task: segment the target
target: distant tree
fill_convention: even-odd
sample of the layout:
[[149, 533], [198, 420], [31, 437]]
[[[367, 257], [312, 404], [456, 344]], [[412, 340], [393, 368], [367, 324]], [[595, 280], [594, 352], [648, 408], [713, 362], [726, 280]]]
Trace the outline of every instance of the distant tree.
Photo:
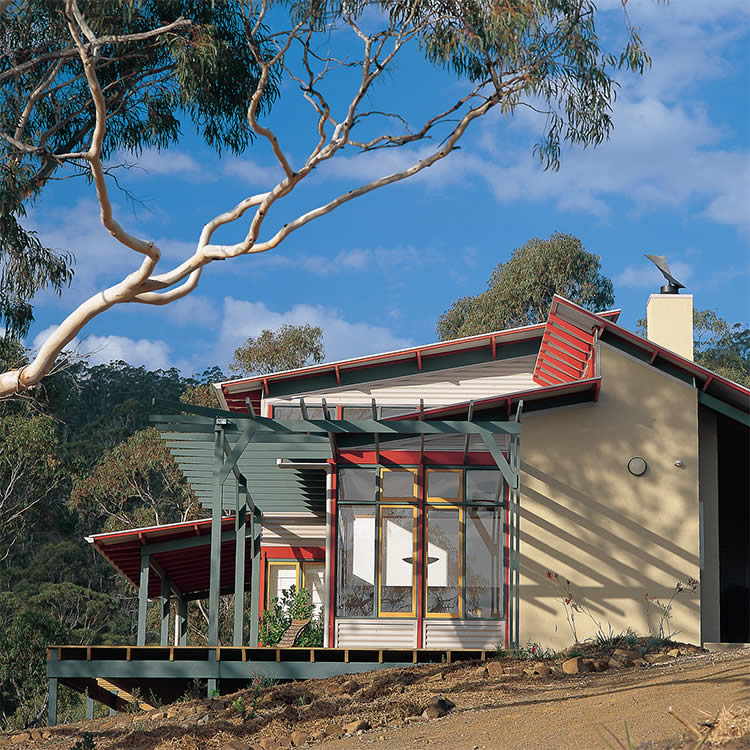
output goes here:
[[90, 474], [75, 483], [70, 498], [70, 505], [88, 525], [107, 530], [130, 528], [182, 521], [196, 517], [199, 504], [161, 437], [155, 428], [147, 428], [137, 432], [125, 441], [106, 453]]
[[203, 371], [196, 381], [192, 382], [188, 385], [180, 396], [180, 401], [184, 403], [207, 408], [212, 408], [217, 409], [220, 405], [215, 390], [211, 383], [220, 382], [227, 379], [219, 366], [213, 366]]
[[47, 699], [46, 684], [46, 648], [49, 644], [64, 642], [67, 633], [58, 620], [42, 608], [18, 595], [0, 593], [0, 684], [0, 725], [3, 729], [24, 728], [38, 721], [45, 707]]
[[611, 307], [614, 303], [613, 285], [611, 280], [600, 273], [601, 267], [599, 256], [585, 251], [580, 240], [569, 234], [553, 233], [548, 240], [534, 238], [513, 251], [509, 260], [496, 266], [489, 280], [487, 290], [475, 296], [467, 296], [456, 301], [438, 320], [437, 332], [441, 340], [445, 340], [537, 323], [546, 320], [554, 294], [558, 294], [593, 311], [600, 311]]
[[[740, 323], [731, 324], [712, 310], [697, 310], [693, 311], [694, 341], [694, 359], [696, 363], [749, 388], [750, 386], [750, 329]], [[647, 337], [647, 318], [639, 318], [636, 324], [636, 332], [643, 337]]]
[[277, 329], [265, 329], [255, 338], [249, 337], [244, 345], [235, 350], [233, 361], [229, 365], [229, 370], [240, 376], [256, 374], [266, 374], [299, 368], [312, 363], [317, 364], [324, 360], [325, 354], [322, 329], [318, 326], [286, 324]]
[[17, 542], [22, 538], [33, 518], [39, 514], [63, 477], [61, 461], [58, 455], [59, 444], [54, 420], [48, 415], [20, 413], [0, 417], [0, 560], [6, 559]]

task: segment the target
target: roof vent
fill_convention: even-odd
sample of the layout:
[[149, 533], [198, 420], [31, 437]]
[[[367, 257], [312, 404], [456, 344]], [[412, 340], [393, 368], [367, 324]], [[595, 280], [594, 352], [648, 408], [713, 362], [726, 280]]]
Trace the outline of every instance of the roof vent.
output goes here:
[[675, 279], [672, 275], [665, 256], [661, 255], [653, 255], [645, 254], [645, 257], [652, 261], [664, 276], [668, 283], [660, 288], [660, 294], [678, 294], [680, 288], [685, 288], [683, 284]]

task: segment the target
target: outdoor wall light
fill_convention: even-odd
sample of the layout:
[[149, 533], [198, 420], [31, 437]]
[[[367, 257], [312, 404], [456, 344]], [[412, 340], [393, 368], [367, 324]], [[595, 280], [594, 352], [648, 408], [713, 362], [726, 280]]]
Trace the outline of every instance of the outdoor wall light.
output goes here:
[[637, 476], [642, 476], [647, 470], [647, 464], [644, 458], [637, 456], [633, 456], [629, 461], [627, 465], [628, 470], [632, 475]]
[[680, 459], [675, 459], [674, 462], [674, 466], [680, 468], [684, 467], [685, 466], [684, 462]]

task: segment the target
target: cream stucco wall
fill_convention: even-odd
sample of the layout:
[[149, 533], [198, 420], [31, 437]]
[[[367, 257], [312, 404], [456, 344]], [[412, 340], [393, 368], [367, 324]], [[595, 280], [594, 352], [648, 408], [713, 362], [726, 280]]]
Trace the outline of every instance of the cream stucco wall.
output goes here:
[[[678, 580], [700, 577], [697, 395], [695, 389], [605, 344], [600, 344], [602, 388], [598, 403], [528, 415], [523, 418], [521, 442], [522, 480], [520, 535], [520, 638], [559, 648], [570, 644], [573, 639], [553, 583], [545, 576], [548, 569], [571, 581], [577, 599], [587, 606], [606, 630], [609, 624], [617, 634], [629, 627], [642, 634], [657, 628], [659, 613], [652, 605], [648, 619], [643, 595], [667, 602]], [[684, 641], [700, 643], [700, 593], [683, 592], [675, 598], [670, 625]], [[579, 641], [594, 634], [596, 626], [581, 612], [575, 616]], [[637, 478], [627, 471], [627, 461], [634, 456], [643, 456], [649, 465], [646, 474]], [[674, 465], [676, 458], [684, 462], [682, 468]]]
[[658, 345], [666, 348], [688, 359], [693, 360], [694, 333], [693, 316], [693, 296], [676, 294], [651, 294], [647, 304], [647, 338]]

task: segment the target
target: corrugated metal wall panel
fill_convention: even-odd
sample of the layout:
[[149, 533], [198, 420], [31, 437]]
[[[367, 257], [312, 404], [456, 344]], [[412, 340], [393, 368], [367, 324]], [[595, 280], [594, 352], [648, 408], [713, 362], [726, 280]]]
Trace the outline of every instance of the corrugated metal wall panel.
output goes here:
[[504, 647], [505, 641], [505, 622], [494, 620], [464, 620], [460, 621], [444, 620], [425, 620], [423, 624], [423, 648], [448, 649], [471, 648], [492, 649], [498, 646]]
[[[361, 385], [354, 388], [339, 388], [308, 392], [300, 391], [299, 396], [309, 397], [312, 404], [316, 396], [325, 398], [329, 404], [369, 405], [373, 396], [379, 405], [417, 405], [422, 397], [426, 407], [446, 405], [472, 399], [478, 399], [540, 387], [533, 380], [532, 375], [537, 355], [530, 355], [429, 373], [424, 373]], [[263, 400], [263, 414], [267, 415], [268, 404], [287, 404], [296, 402], [294, 398], [269, 398]], [[304, 380], [300, 380], [300, 388], [304, 388]]]
[[335, 624], [336, 648], [416, 648], [417, 640], [417, 622], [412, 620], [401, 620], [378, 618], [369, 619], [337, 619]]
[[272, 518], [264, 517], [261, 541], [263, 545], [278, 546], [325, 546], [325, 517], [317, 516], [289, 518]]

